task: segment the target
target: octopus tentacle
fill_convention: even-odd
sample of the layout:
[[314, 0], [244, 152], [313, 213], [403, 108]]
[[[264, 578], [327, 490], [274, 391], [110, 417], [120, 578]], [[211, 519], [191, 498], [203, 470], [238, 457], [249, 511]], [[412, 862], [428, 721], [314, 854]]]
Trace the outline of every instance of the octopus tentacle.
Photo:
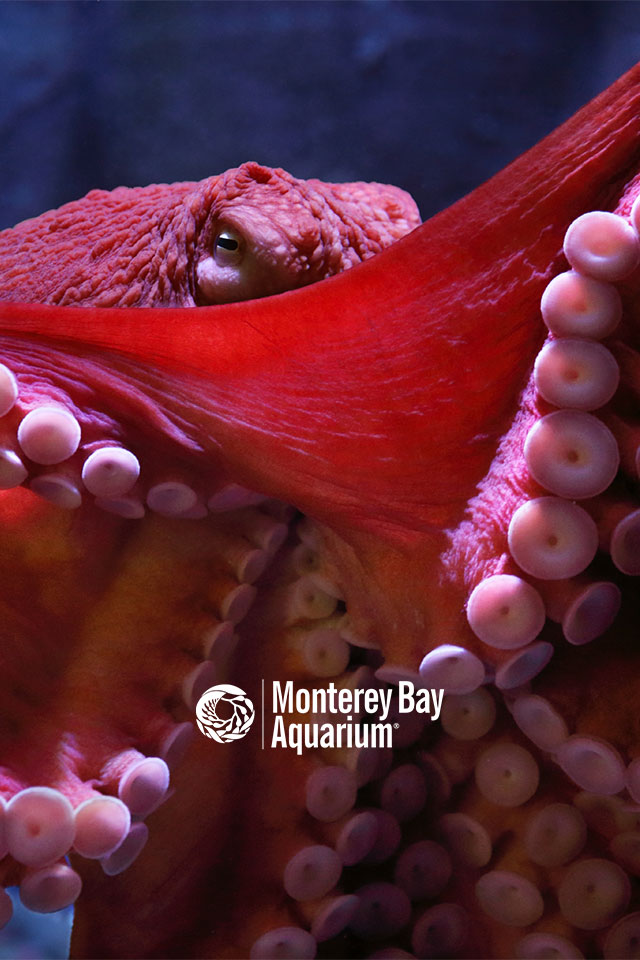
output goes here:
[[[629, 949], [636, 931], [637, 822], [638, 766], [628, 625], [617, 643], [597, 642], [618, 611], [635, 614], [627, 577], [637, 572], [637, 398], [638, 130], [640, 74], [638, 67], [561, 130], [486, 186], [369, 261], [318, 286], [220, 309], [114, 310], [109, 303], [196, 303], [212, 295], [210, 265], [191, 272], [160, 217], [157, 271], [141, 246], [145, 268], [132, 286], [119, 274], [106, 292], [77, 284], [46, 292], [50, 302], [100, 303], [100, 311], [26, 303], [0, 303], [3, 501], [7, 673], [1, 790], [9, 856], [2, 861], [3, 885], [19, 882], [26, 902], [47, 910], [83, 894], [73, 948], [81, 955], [314, 956], [320, 943], [349, 955], [531, 955], [541, 948], [580, 956]], [[371, 753], [365, 746], [262, 752], [246, 738], [230, 747], [188, 734], [196, 703], [210, 684], [238, 679], [254, 703], [285, 668], [297, 690], [384, 691], [398, 704], [404, 682], [448, 691], [441, 721], [401, 725], [394, 749]], [[187, 251], [202, 203], [183, 185], [176, 193]], [[221, 234], [203, 227], [202, 238], [220, 237], [226, 267], [237, 241], [230, 222]], [[23, 570], [34, 573], [39, 588], [26, 614]], [[129, 192], [96, 202], [128, 208]], [[622, 697], [614, 718], [603, 690]], [[112, 255], [112, 244], [102, 241], [91, 256]], [[74, 867], [59, 862], [75, 844]], [[148, 187], [140, 203], [165, 194]], [[408, 223], [397, 205], [386, 216]]]

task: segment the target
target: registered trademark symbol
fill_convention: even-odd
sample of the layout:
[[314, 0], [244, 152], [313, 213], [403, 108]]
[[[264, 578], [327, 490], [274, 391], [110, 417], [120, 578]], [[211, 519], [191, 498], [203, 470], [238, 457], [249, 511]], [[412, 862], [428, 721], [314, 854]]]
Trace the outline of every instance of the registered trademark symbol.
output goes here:
[[400, 725], [398, 722], [394, 722], [393, 725], [394, 729], [399, 729]]

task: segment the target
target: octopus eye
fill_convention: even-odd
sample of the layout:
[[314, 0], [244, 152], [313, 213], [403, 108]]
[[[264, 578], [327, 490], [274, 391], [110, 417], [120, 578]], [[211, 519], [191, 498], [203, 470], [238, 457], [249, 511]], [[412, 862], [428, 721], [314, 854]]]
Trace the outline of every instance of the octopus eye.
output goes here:
[[228, 229], [220, 232], [216, 237], [213, 246], [213, 251], [214, 257], [217, 263], [222, 266], [230, 266], [239, 263], [242, 258], [243, 246], [241, 237]]

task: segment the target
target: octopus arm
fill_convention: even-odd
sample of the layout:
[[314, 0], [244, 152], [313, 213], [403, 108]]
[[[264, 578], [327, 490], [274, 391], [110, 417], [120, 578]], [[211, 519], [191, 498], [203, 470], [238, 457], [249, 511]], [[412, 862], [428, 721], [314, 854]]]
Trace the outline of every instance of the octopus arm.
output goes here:
[[[538, 310], [543, 289], [561, 267], [562, 238], [570, 222], [590, 208], [614, 208], [627, 216], [635, 195], [639, 147], [640, 68], [635, 68], [568, 123], [483, 187], [371, 260], [319, 285], [264, 300], [209, 309], [148, 311], [85, 310], [2, 304], [0, 326], [7, 351], [25, 363], [34, 340], [79, 361], [95, 359], [118, 380], [129, 369], [132, 382], [121, 403], [130, 405], [139, 366], [141, 381], [165, 377], [167, 421], [200, 444], [193, 457], [215, 460], [232, 480], [296, 506], [315, 522], [312, 539], [328, 566], [327, 575], [363, 644], [379, 645], [386, 660], [377, 680], [397, 680], [403, 671], [415, 671], [423, 653], [423, 678], [443, 676], [442, 645], [450, 644], [447, 664], [475, 670], [494, 671], [499, 689], [517, 686], [525, 660], [510, 660], [493, 633], [486, 645], [467, 623], [465, 608], [472, 587], [511, 572], [497, 566], [508, 553], [504, 517], [530, 497], [538, 504], [542, 487], [522, 470], [521, 425], [543, 410], [529, 385], [533, 362], [546, 334]], [[231, 756], [200, 742], [185, 762], [176, 781], [182, 804], [159, 809], [153, 823], [163, 841], [123, 877], [105, 880], [91, 864], [82, 870], [88, 895], [79, 908], [73, 949], [76, 956], [246, 956], [254, 940], [274, 927], [313, 927], [320, 906], [282, 893], [282, 878], [310, 838], [315, 848], [334, 842], [333, 828], [304, 808], [302, 785], [313, 776], [317, 758], [267, 759], [245, 743]], [[501, 743], [510, 721], [503, 708], [489, 755], [448, 746], [424, 768], [464, 781], [475, 762], [476, 778], [460, 807], [482, 813], [492, 837], [505, 825], [520, 828], [519, 811], [504, 817], [504, 810], [529, 801], [538, 786], [538, 767], [523, 746]], [[462, 951], [468, 956], [515, 955], [511, 926], [536, 924], [544, 907], [531, 864], [514, 880], [519, 854], [507, 847], [473, 893], [467, 874], [451, 879], [450, 893], [481, 915]], [[610, 912], [597, 919], [604, 926], [627, 906], [628, 882], [619, 869], [593, 858], [568, 869], [559, 886], [559, 932], [592, 930], [580, 909], [580, 891], [602, 886]], [[279, 603], [263, 600], [246, 620], [244, 638], [252, 657], [247, 686], [278, 675], [273, 651], [289, 650], [290, 634], [278, 623]], [[200, 570], [208, 559], [206, 539], [195, 534], [188, 545], [160, 526], [145, 533], [174, 558], [173, 575], [178, 576], [183, 550]], [[622, 790], [622, 759], [605, 744], [595, 748], [587, 736], [587, 750], [606, 773], [605, 791]], [[604, 728], [602, 705], [579, 707], [565, 694], [567, 711], [581, 732]], [[530, 701], [525, 702], [520, 727], [539, 739], [560, 727], [552, 705], [542, 708], [543, 723], [530, 722]], [[624, 682], [623, 656], [617, 655], [607, 667], [597, 650], [581, 663], [585, 675], [602, 666], [613, 684]], [[573, 741], [561, 753], [574, 784], [583, 781], [584, 744]], [[636, 272], [622, 286], [629, 340], [634, 343]], [[408, 898], [396, 890], [389, 898], [389, 928], [409, 922]], [[535, 801], [568, 796], [571, 788], [553, 772]], [[359, 914], [351, 923], [352, 935], [369, 937], [369, 920]], [[533, 659], [553, 646], [545, 641], [526, 650]], [[390, 774], [403, 782], [417, 774], [397, 768]], [[324, 852], [317, 873], [331, 876]], [[102, 636], [97, 651], [105, 658], [107, 642]], [[494, 760], [505, 777], [490, 775]], [[563, 700], [551, 681], [549, 697]], [[399, 860], [394, 875], [406, 885]], [[136, 664], [151, 652], [135, 650]]]
[[439, 525], [444, 511], [454, 516], [486, 471], [543, 336], [538, 307], [541, 292], [560, 262], [562, 239], [568, 223], [586, 209], [610, 205], [637, 170], [640, 68], [633, 69], [563, 126], [484, 185], [371, 260], [317, 285], [262, 300], [195, 310], [81, 310], [14, 304], [0, 305], [0, 329], [8, 336], [34, 335], [73, 344], [73, 349], [117, 351], [143, 364], [160, 367], [185, 390], [192, 389], [205, 417], [211, 412], [210, 431], [244, 479], [322, 518], [339, 515], [340, 522], [427, 529], [435, 506]]

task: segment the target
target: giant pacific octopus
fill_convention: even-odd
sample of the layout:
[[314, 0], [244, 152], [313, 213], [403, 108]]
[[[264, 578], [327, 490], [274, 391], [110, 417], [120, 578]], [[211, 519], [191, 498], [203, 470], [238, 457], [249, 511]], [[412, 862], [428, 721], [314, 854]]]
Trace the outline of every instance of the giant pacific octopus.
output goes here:
[[[640, 940], [640, 728], [637, 711], [640, 421], [640, 67], [635, 68], [553, 134], [475, 192], [421, 226], [408, 195], [388, 187], [307, 183], [251, 163], [205, 183], [100, 192], [0, 234], [2, 357], [1, 531], [2, 639], [0, 794], [4, 798], [3, 885], [19, 884], [23, 902], [46, 913], [76, 900], [72, 953], [75, 957], [637, 957]], [[261, 681], [293, 679], [298, 687], [394, 688], [402, 679], [447, 691], [440, 720], [398, 714], [393, 750], [261, 750], [258, 725], [234, 744], [218, 744], [194, 732], [194, 703], [211, 684], [229, 680], [260, 703]]]

